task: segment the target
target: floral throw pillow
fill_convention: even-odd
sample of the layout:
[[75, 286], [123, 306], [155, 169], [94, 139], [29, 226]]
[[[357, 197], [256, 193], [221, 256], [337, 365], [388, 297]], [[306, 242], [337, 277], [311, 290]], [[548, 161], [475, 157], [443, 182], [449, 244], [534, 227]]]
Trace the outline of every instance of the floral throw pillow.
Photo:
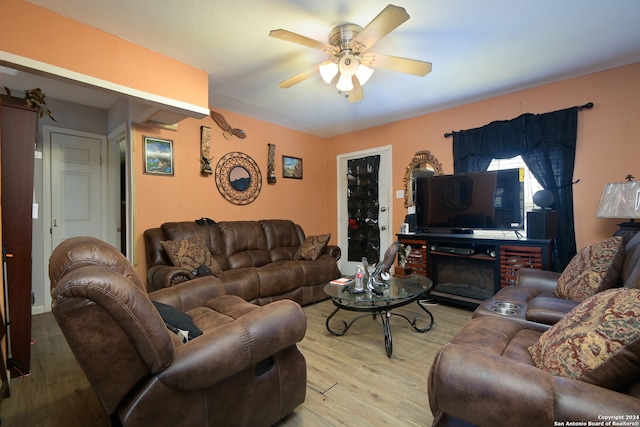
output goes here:
[[[614, 359], [629, 357], [623, 349], [630, 346], [637, 347], [640, 342], [640, 289], [617, 288], [601, 292], [588, 299], [573, 309], [561, 320], [541, 335], [537, 343], [528, 348], [535, 366], [554, 375], [577, 379], [587, 376], [605, 362], [612, 366], [619, 365]], [[628, 371], [617, 369], [617, 371], [627, 375]], [[622, 365], [629, 366], [628, 362], [622, 361]], [[593, 378], [587, 378], [588, 382], [593, 382]]]
[[174, 266], [185, 268], [191, 271], [197, 271], [201, 266], [205, 266], [209, 268], [213, 274], [219, 274], [222, 270], [211, 254], [205, 243], [205, 237], [201, 234], [195, 234], [194, 236], [180, 241], [160, 241]]
[[619, 235], [590, 246], [581, 249], [571, 261], [559, 277], [555, 294], [559, 297], [579, 302], [583, 301], [598, 292], [614, 287], [620, 274], [624, 260], [625, 251], [623, 238]]
[[312, 236], [308, 236], [294, 255], [294, 259], [316, 260], [323, 252], [327, 245], [331, 235], [329, 234], [322, 234], [324, 235]]

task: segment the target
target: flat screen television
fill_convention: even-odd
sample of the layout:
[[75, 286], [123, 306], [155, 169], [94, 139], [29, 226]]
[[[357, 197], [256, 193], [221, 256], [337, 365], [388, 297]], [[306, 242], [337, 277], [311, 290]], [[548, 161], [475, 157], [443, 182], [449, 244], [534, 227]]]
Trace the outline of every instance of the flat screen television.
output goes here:
[[420, 232], [470, 232], [477, 229], [492, 230], [522, 230], [524, 226], [524, 188], [521, 168], [494, 171], [474, 172], [420, 177], [416, 178], [415, 187], [416, 226]]

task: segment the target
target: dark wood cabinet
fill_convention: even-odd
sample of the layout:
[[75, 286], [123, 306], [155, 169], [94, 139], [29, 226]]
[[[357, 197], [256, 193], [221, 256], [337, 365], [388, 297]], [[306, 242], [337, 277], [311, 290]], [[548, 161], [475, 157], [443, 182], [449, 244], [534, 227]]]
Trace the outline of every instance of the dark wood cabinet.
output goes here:
[[426, 242], [418, 239], [406, 239], [400, 241], [405, 245], [409, 245], [411, 248], [411, 250], [407, 256], [407, 260], [406, 267], [410, 267], [413, 273], [421, 275], [426, 276], [427, 271], [426, 256], [427, 251], [426, 246]]
[[37, 132], [38, 111], [25, 106], [20, 99], [2, 96], [0, 115], [1, 198], [2, 220], [2, 243], [6, 261], [6, 310], [8, 356], [12, 357], [8, 363], [12, 376], [30, 373], [30, 367], [32, 284], [32, 217], [34, 170], [34, 155]]
[[411, 266], [414, 273], [425, 275], [433, 280], [434, 287], [431, 293], [436, 299], [474, 308], [482, 301], [491, 297], [502, 287], [515, 284], [516, 271], [523, 268], [551, 269], [551, 252], [553, 240], [519, 238], [511, 237], [483, 235], [427, 234], [399, 234], [398, 239], [401, 243], [410, 245], [412, 249], [407, 260], [407, 266]]

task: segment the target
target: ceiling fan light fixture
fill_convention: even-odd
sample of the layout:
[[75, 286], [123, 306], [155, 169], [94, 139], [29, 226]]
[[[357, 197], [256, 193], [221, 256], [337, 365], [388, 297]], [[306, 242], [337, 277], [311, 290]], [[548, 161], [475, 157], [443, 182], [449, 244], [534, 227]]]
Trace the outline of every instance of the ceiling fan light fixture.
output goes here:
[[330, 84], [338, 73], [338, 65], [334, 62], [328, 62], [330, 61], [324, 63], [319, 66], [319, 71], [322, 78], [327, 84]]
[[341, 57], [338, 65], [340, 73], [349, 77], [355, 75], [360, 63], [358, 57], [350, 53], [347, 53]]
[[362, 87], [369, 79], [372, 75], [374, 71], [374, 69], [366, 66], [362, 64], [360, 64], [355, 74]]
[[337, 89], [342, 92], [348, 92], [352, 90], [353, 90], [353, 86], [352, 79], [350, 75], [348, 76], [343, 73], [341, 73], [340, 77], [336, 86]]
[[333, 28], [329, 34], [328, 43], [320, 41], [282, 29], [272, 30], [269, 36], [315, 49], [330, 54], [328, 59], [308, 70], [301, 72], [278, 84], [282, 88], [288, 88], [318, 73], [327, 84], [332, 84], [338, 79], [336, 86], [339, 92], [348, 94], [349, 102], [358, 102], [364, 98], [362, 87], [372, 75], [375, 68], [379, 68], [402, 73], [423, 76], [430, 72], [432, 64], [428, 62], [393, 56], [370, 53], [369, 49], [388, 34], [410, 18], [404, 7], [388, 5], [373, 19], [364, 28], [355, 24], [349, 23], [341, 24]]

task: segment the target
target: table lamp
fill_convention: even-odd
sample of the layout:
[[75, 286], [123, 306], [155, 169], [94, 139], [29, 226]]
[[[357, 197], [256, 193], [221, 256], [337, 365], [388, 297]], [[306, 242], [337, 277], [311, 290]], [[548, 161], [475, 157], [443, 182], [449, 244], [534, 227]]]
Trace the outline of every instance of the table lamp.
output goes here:
[[629, 219], [629, 222], [625, 222], [618, 224], [620, 228], [612, 235], [617, 236], [619, 235], [624, 237], [626, 241], [630, 240], [640, 229], [640, 222], [635, 222], [635, 219], [640, 218], [640, 181], [634, 181], [634, 176], [628, 175], [625, 182], [609, 183], [605, 185], [597, 214], [597, 218], [608, 218]]

